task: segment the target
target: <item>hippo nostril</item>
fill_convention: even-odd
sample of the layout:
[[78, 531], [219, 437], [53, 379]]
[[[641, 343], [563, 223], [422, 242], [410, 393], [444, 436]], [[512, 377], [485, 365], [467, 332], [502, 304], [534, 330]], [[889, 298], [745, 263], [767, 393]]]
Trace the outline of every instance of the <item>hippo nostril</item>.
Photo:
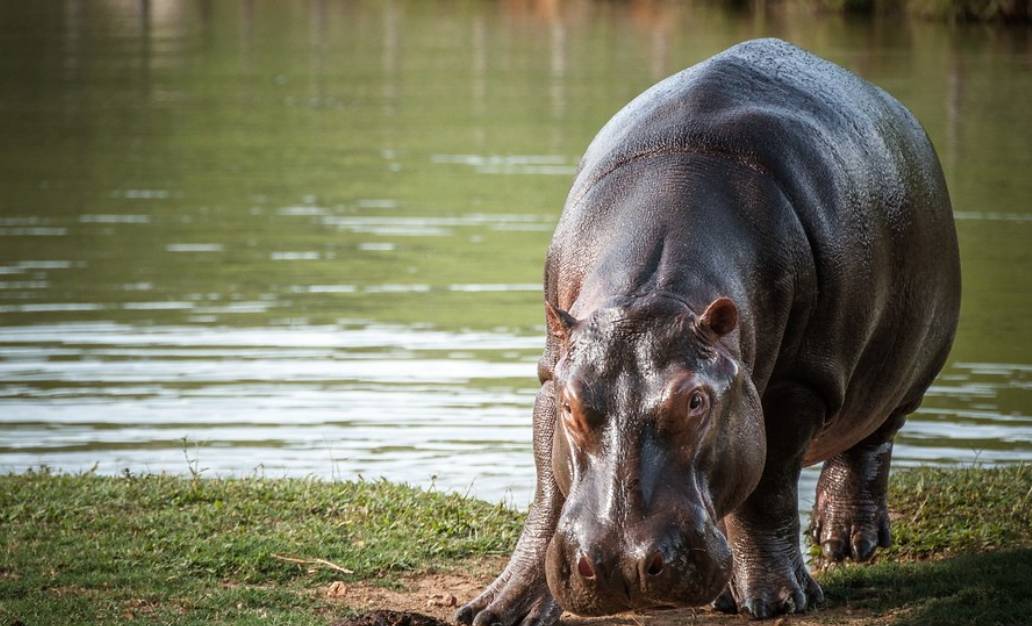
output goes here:
[[579, 574], [586, 579], [592, 579], [595, 577], [595, 573], [589, 560], [586, 555], [581, 555], [578, 561], [577, 569]]
[[658, 552], [653, 556], [648, 565], [647, 570], [648, 575], [653, 576], [659, 575], [664, 570], [664, 562], [661, 554]]

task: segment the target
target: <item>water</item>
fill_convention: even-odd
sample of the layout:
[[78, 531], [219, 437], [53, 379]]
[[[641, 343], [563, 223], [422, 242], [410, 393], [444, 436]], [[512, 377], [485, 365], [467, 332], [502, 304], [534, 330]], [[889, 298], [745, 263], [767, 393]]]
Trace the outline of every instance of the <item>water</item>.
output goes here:
[[[1032, 245], [1032, 153], [1027, 144], [1032, 112], [1032, 39], [1026, 30], [812, 16], [787, 10], [747, 13], [702, 4], [630, 3], [269, 2], [66, 2], [0, 3], [0, 470], [17, 471], [44, 464], [65, 470], [202, 472], [206, 475], [379, 476], [526, 504], [533, 486], [529, 419], [543, 334], [540, 280], [545, 249], [580, 154], [599, 127], [622, 105], [653, 82], [745, 38], [774, 34], [808, 47], [889, 89], [921, 118], [940, 152], [956, 208], [964, 272], [963, 321], [950, 363], [898, 439], [896, 465], [993, 463], [1032, 460]], [[810, 501], [814, 472], [802, 487], [804, 504]]]

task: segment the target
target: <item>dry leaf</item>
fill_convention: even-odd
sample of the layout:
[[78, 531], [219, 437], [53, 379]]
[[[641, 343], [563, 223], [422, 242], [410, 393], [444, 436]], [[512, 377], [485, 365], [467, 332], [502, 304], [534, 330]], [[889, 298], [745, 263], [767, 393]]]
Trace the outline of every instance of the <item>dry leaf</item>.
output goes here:
[[427, 602], [427, 606], [434, 607], [452, 607], [456, 606], [457, 600], [455, 596], [449, 593], [440, 593], [436, 594], [432, 594]]
[[325, 596], [334, 598], [347, 596], [348, 588], [342, 581], [336, 581], [325, 587]]

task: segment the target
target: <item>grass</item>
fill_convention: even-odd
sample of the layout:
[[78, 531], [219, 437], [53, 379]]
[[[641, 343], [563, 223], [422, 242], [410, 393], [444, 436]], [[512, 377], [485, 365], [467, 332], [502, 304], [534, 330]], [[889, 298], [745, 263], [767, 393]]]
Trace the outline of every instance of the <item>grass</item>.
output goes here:
[[[375, 580], [390, 585], [397, 573], [452, 566], [469, 557], [508, 553], [518, 534], [522, 516], [508, 508], [456, 495], [433, 493], [386, 482], [332, 482], [286, 479], [199, 479], [156, 475], [115, 477], [35, 473], [0, 476], [0, 625], [125, 623], [326, 624], [342, 613], [341, 605], [313, 591], [331, 581]], [[896, 544], [871, 566], [836, 567], [819, 575], [831, 605], [865, 609], [900, 624], [1020, 624], [1032, 611], [1032, 465], [998, 469], [913, 470], [896, 473], [891, 482]]]
[[981, 552], [1024, 546], [1032, 548], [1032, 464], [992, 469], [953, 469], [925, 468], [897, 473], [890, 484], [889, 502], [895, 514], [893, 529], [894, 545], [884, 554], [890, 558], [910, 560], [968, 552]]
[[[893, 546], [877, 553], [881, 560], [910, 561], [946, 557], [961, 553], [1004, 550], [1018, 546], [1032, 546], [1032, 465], [1023, 464], [994, 468], [966, 468], [960, 469], [924, 468], [901, 471], [891, 476], [889, 500], [891, 510]], [[810, 558], [820, 556], [820, 548], [811, 543]]]
[[874, 565], [838, 567], [825, 572], [820, 577], [829, 605], [842, 605], [857, 609], [868, 609], [877, 614], [897, 614], [891, 623], [900, 626], [983, 625], [1029, 624], [1032, 619], [1032, 549], [1012, 549], [999, 552], [962, 554], [954, 558], [915, 562], [882, 560]]
[[[520, 529], [521, 516], [507, 508], [456, 495], [431, 493], [387, 482], [327, 482], [286, 479], [193, 479], [156, 475], [125, 477], [54, 475], [45, 472], [3, 476], [0, 485], [0, 625], [16, 618], [27, 624], [126, 623], [327, 623], [322, 611], [331, 608], [307, 590], [322, 582], [387, 577], [390, 573], [447, 564], [469, 556], [507, 552]], [[347, 574], [317, 562], [306, 565], [285, 561], [282, 557], [306, 560], [321, 558], [354, 573]]]
[[847, 565], [827, 569], [819, 575], [829, 605], [863, 609], [894, 616], [891, 622], [900, 626], [1032, 624], [1032, 464], [992, 469], [945, 469], [925, 468], [900, 472], [891, 477], [889, 501], [893, 511], [893, 547], [879, 553], [874, 565]]

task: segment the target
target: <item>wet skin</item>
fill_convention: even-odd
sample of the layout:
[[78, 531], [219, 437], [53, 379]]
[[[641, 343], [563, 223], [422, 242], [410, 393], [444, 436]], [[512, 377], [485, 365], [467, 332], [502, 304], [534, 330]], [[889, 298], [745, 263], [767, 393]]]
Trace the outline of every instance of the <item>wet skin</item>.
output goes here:
[[822, 599], [820, 588], [807, 572], [798, 544], [797, 480], [802, 466], [824, 461], [811, 530], [830, 559], [865, 559], [889, 540], [885, 495], [892, 439], [944, 363], [956, 328], [959, 304], [959, 264], [951, 208], [937, 158], [922, 129], [905, 108], [886, 93], [836, 66], [776, 39], [743, 43], [654, 86], [625, 107], [603, 128], [585, 153], [549, 250], [545, 271], [547, 339], [533, 415], [537, 489], [523, 533], [507, 568], [483, 593], [457, 612], [457, 621], [475, 626], [554, 623], [563, 609], [589, 616], [636, 608], [707, 604], [761, 618], [811, 607]]

